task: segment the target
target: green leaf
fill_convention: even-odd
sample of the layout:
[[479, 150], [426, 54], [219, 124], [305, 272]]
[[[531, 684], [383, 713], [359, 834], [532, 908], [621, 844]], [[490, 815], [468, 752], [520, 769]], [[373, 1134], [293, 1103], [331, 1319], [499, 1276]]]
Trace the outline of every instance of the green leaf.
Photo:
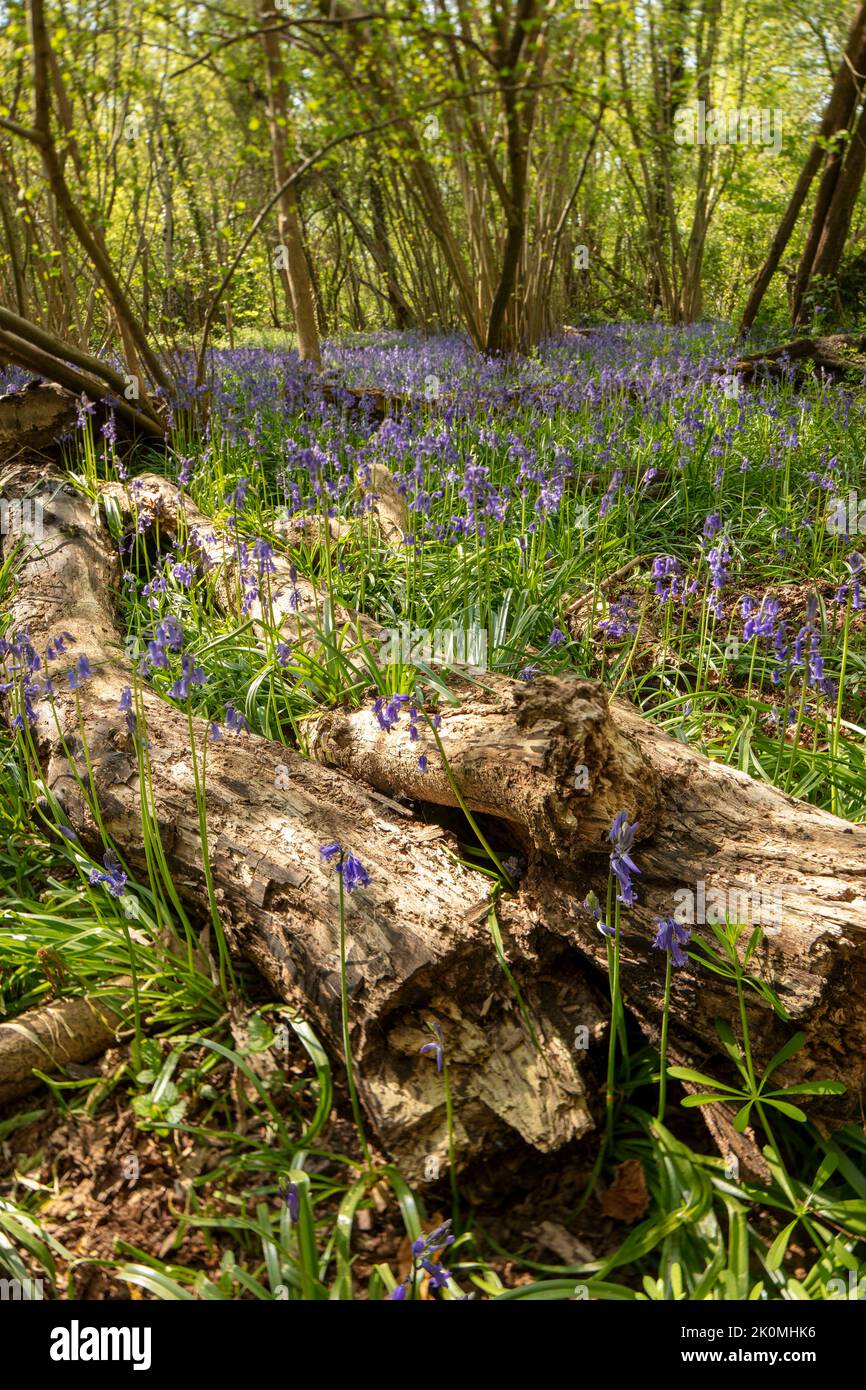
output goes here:
[[768, 1064], [763, 1074], [762, 1080], [765, 1081], [777, 1067], [781, 1065], [800, 1050], [806, 1042], [806, 1034], [798, 1031], [775, 1055]]
[[797, 1083], [777, 1091], [765, 1092], [766, 1096], [805, 1095], [840, 1095], [846, 1093], [847, 1087], [841, 1082], [829, 1079], [825, 1079], [803, 1083]]
[[738, 1092], [734, 1088], [718, 1082], [714, 1079], [704, 1074], [689, 1068], [675, 1066], [668, 1068], [668, 1076], [680, 1080], [692, 1082], [704, 1086], [709, 1086], [737, 1096]]
[[754, 1099], [750, 1099], [739, 1111], [736, 1116], [734, 1122], [734, 1127], [736, 1132], [740, 1133], [744, 1132], [748, 1125], [751, 1110], [754, 1103]]
[[805, 1112], [794, 1106], [778, 1100], [771, 1099], [764, 1097], [761, 1102], [768, 1105], [778, 1110], [789, 1118], [801, 1122], [805, 1122], [808, 1118]]
[[795, 1219], [779, 1232], [772, 1244], [766, 1258], [766, 1264], [769, 1269], [774, 1271], [781, 1266], [792, 1234], [798, 1224], [799, 1218]]

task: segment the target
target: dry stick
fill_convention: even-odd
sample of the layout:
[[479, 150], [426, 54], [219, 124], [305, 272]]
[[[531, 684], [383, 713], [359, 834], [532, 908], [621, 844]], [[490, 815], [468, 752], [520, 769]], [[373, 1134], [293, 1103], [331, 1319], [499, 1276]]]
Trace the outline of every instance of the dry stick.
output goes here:
[[[0, 329], [0, 349], [15, 363], [63, 386], [75, 394], [84, 394], [94, 400], [104, 399], [106, 392], [105, 384], [72, 368], [18, 336]], [[141, 413], [121, 398], [113, 398], [112, 403], [117, 412], [130, 423], [147, 435], [165, 436], [165, 425], [154, 418]]]
[[0, 306], [0, 328], [17, 336], [37, 348], [49, 353], [63, 362], [69, 362], [88, 371], [106, 383], [114, 393], [122, 395], [127, 386], [127, 380], [120, 373], [90, 354], [57, 338], [29, 320]]
[[644, 557], [639, 555], [631, 558], [627, 563], [601, 581], [597, 589], [591, 589], [585, 594], [579, 596], [568, 605], [565, 610], [567, 616], [572, 616], [579, 612], [586, 604], [590, 602], [598, 590], [605, 592], [612, 586], [626, 577], [643, 561]]

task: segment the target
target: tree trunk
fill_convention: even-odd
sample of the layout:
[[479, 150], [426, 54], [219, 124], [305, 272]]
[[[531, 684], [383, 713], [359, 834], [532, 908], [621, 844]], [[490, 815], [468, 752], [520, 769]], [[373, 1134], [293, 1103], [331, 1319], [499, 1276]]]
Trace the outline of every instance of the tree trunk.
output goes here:
[[832, 201], [827, 213], [811, 272], [811, 283], [832, 282], [836, 276], [844, 251], [856, 202], [866, 169], [866, 103], [864, 103], [857, 126], [850, 140], [843, 166], [836, 183]]
[[[278, 227], [280, 242], [286, 251], [284, 272], [289, 301], [293, 311], [301, 360], [321, 364], [321, 352], [313, 289], [304, 247], [295, 186], [290, 184], [280, 197], [278, 207]], [[255, 7], [262, 29], [261, 36], [267, 69], [269, 89], [268, 119], [275, 183], [277, 188], [283, 188], [290, 176], [286, 145], [290, 128], [288, 108], [288, 96], [280, 48], [280, 38], [271, 25], [273, 10], [268, 0], [255, 0]]]
[[[857, 78], [866, 72], [866, 4], [861, 3], [852, 25], [844, 54], [821, 123], [774, 238], [766, 260], [752, 288], [740, 325], [740, 334], [745, 335], [753, 324], [767, 289], [790, 239], [806, 197], [826, 151], [827, 142], [846, 129], [856, 108], [859, 90]], [[827, 174], [828, 186], [819, 196], [812, 225], [820, 231], [823, 221], [823, 212], [829, 204], [828, 194], [835, 173]], [[811, 229], [803, 261], [808, 258], [809, 267], [818, 241]], [[842, 152], [837, 145], [829, 158], [834, 162], [827, 167], [835, 170]]]

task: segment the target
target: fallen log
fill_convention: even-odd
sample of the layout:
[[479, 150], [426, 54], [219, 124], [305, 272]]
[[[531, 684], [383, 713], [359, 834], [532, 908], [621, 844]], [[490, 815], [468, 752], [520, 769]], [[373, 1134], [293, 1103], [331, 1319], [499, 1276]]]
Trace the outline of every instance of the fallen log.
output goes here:
[[[497, 908], [504, 945], [537, 1039], [525, 1027], [489, 935], [489, 879], [461, 863], [456, 841], [439, 826], [419, 823], [401, 806], [271, 741], [247, 735], [208, 743], [206, 801], [211, 864], [220, 917], [232, 951], [254, 961], [282, 999], [299, 1004], [338, 1049], [341, 1035], [338, 894], [334, 869], [320, 858], [319, 848], [336, 840], [359, 855], [371, 881], [348, 897], [348, 989], [353, 1048], [360, 1096], [380, 1142], [417, 1176], [448, 1153], [442, 1078], [418, 1049], [431, 1038], [425, 1024], [437, 1020], [444, 1032], [454, 1099], [459, 1156], [486, 1151], [510, 1132], [546, 1152], [588, 1132], [593, 1126], [586, 1055], [572, 1047], [576, 1023], [596, 1042], [604, 1030], [604, 1010], [576, 955], [517, 896]], [[53, 698], [33, 692], [35, 740], [45, 787], [62, 807], [68, 824], [98, 859], [103, 846], [75, 774], [86, 776], [79, 726], [80, 708], [101, 814], [110, 837], [133, 869], [144, 873], [138, 764], [141, 749], [118, 709], [120, 691], [134, 682], [111, 606], [119, 570], [109, 537], [86, 503], [58, 482], [44, 507], [42, 544], [26, 550], [10, 612], [13, 631], [72, 634], [75, 659], [86, 653], [93, 672], [73, 693], [57, 674]], [[186, 904], [206, 918], [207, 900], [186, 713], [145, 687], [141, 694], [156, 815], [173, 884]], [[196, 741], [207, 737], [207, 720], [193, 720]]]
[[[664, 954], [647, 949], [660, 919], [675, 916], [712, 944], [710, 921], [730, 919], [764, 927], [763, 939], [748, 969], [775, 992], [791, 1021], [780, 1021], [767, 1001], [752, 990], [747, 994], [755, 1051], [763, 1063], [799, 1028], [806, 1033], [806, 1045], [778, 1074], [788, 1083], [827, 1077], [844, 1082], [851, 1092], [846, 1102], [831, 1101], [827, 1118], [858, 1113], [859, 1095], [866, 1083], [866, 829], [802, 802], [725, 764], [717, 763], [644, 720], [628, 705], [615, 699], [610, 706], [613, 724], [632, 744], [662, 788], [652, 833], [636, 842], [632, 856], [642, 872], [634, 879], [640, 901], [624, 911], [622, 986], [627, 1002], [651, 1038], [658, 1036], [663, 1004]], [[582, 904], [590, 888], [603, 895], [605, 864], [588, 856], [580, 863], [539, 864], [522, 892], [534, 902], [541, 917], [599, 965], [606, 963], [606, 944]], [[700, 966], [675, 971], [671, 1012], [680, 1050], [694, 1057], [719, 1052], [714, 1019], [725, 1018], [739, 1031], [733, 987]], [[746, 931], [741, 942], [741, 955], [750, 934]]]
[[764, 374], [771, 377], [780, 377], [791, 374], [800, 379], [807, 371], [822, 372], [835, 381], [861, 386], [866, 376], [866, 337], [860, 335], [834, 334], [812, 338], [800, 338], [773, 348], [742, 356], [733, 364], [731, 371], [748, 383]]
[[111, 403], [119, 418], [136, 432], [146, 438], [160, 439], [165, 437], [167, 427], [153, 415], [131, 405], [123, 396], [112, 393], [106, 383], [91, 374], [57, 359], [41, 348], [0, 327], [0, 357], [68, 391], [74, 397], [84, 395], [92, 402], [100, 401], [107, 396], [111, 396]]
[[0, 1023], [0, 1105], [32, 1092], [42, 1083], [33, 1073], [58, 1073], [69, 1065], [87, 1062], [103, 1053], [114, 1041], [122, 1021], [118, 1015], [104, 1003], [82, 997], [57, 999], [49, 1004], [28, 1010], [17, 1018]]
[[[651, 1038], [657, 1035], [662, 1008], [664, 958], [648, 948], [659, 917], [680, 916], [683, 897], [691, 895], [696, 933], [711, 937], [701, 918], [719, 893], [723, 910], [765, 927], [765, 938], [749, 968], [777, 993], [791, 1021], [780, 1021], [760, 995], [748, 994], [754, 1054], [763, 1062], [800, 1026], [808, 1041], [782, 1073], [786, 1082], [832, 1076], [850, 1086], [850, 1114], [866, 1078], [866, 832], [701, 755], [585, 682], [533, 687], [490, 678], [491, 689], [473, 711], [444, 711], [444, 748], [450, 736], [464, 800], [523, 831], [535, 814], [545, 831], [522, 834], [531, 849], [529, 870], [517, 893], [496, 905], [509, 957], [546, 1046], [537, 1054], [520, 1027], [489, 946], [487, 885], [456, 859], [454, 841], [436, 825], [422, 825], [380, 791], [446, 804], [442, 775], [420, 774], [365, 714], [323, 716], [313, 724], [313, 743], [351, 778], [262, 739], [222, 740], [209, 751], [208, 814], [219, 903], [232, 947], [255, 961], [283, 998], [302, 1003], [333, 1041], [340, 1037], [334, 878], [318, 860], [318, 847], [335, 839], [360, 854], [373, 882], [349, 899], [351, 1009], [363, 1100], [385, 1145], [419, 1169], [420, 1155], [442, 1153], [445, 1120], [435, 1071], [417, 1072], [425, 1017], [445, 1026], [458, 1104], [461, 1153], [478, 1151], [494, 1117], [542, 1149], [552, 1149], [590, 1128], [589, 1087], [566, 1042], [576, 1023], [600, 1037], [604, 1015], [580, 960], [606, 965], [607, 946], [582, 902], [589, 888], [604, 898], [613, 778], [636, 799], [619, 808], [642, 817], [633, 854], [640, 869], [638, 903], [624, 913], [622, 986], [628, 1003]], [[141, 864], [135, 747], [116, 714], [117, 691], [130, 680], [109, 604], [116, 573], [106, 537], [83, 503], [63, 492], [45, 512], [49, 542], [27, 559], [12, 618], [47, 633], [54, 622], [78, 636], [97, 672], [81, 691], [93, 764], [108, 829], [134, 864]], [[185, 718], [170, 703], [144, 692], [155, 790], [168, 860], [182, 896], [201, 911], [204, 893]], [[698, 967], [676, 971], [671, 1007], [677, 1052], [700, 1066], [719, 1052], [713, 1020], [737, 1018], [730, 984]], [[39, 741], [47, 785], [61, 798], [79, 835], [96, 840], [68, 763], [80, 755], [71, 697], [55, 697], [66, 747], [43, 706], [37, 706]], [[587, 748], [588, 796], [573, 800], [559, 768]], [[493, 777], [496, 765], [513, 778], [521, 814], [510, 816]], [[512, 738], [530, 757], [502, 750]], [[828, 1118], [839, 1120], [845, 1108], [834, 1100]], [[544, 700], [552, 705], [551, 727], [544, 727]], [[483, 751], [476, 766], [470, 751], [477, 738]]]
[[[658, 1038], [663, 1003], [664, 961], [649, 948], [660, 918], [675, 917], [712, 941], [708, 921], [730, 919], [764, 927], [764, 941], [750, 967], [777, 993], [794, 1026], [806, 1030], [807, 1044], [783, 1073], [789, 1082], [824, 1076], [843, 1081], [855, 1097], [866, 1080], [866, 830], [801, 802], [724, 764], [716, 763], [649, 723], [593, 682], [538, 677], [530, 685], [487, 677], [494, 690], [470, 696], [457, 710], [442, 709], [441, 736], [451, 775], [470, 808], [512, 823], [520, 839], [540, 854], [521, 890], [545, 921], [604, 969], [608, 948], [583, 902], [591, 890], [605, 901], [607, 833], [619, 809], [639, 824], [633, 855], [640, 868], [638, 904], [625, 911], [623, 987], [627, 1001], [649, 1035]], [[458, 804], [438, 750], [428, 737], [413, 743], [397, 727], [385, 733], [369, 711], [320, 715], [306, 725], [311, 755], [388, 794], [436, 804]], [[701, 968], [676, 970], [672, 1015], [685, 1029], [684, 1051], [706, 1057], [717, 1051], [716, 1017], [734, 1020], [735, 996], [730, 987]], [[749, 994], [758, 1055], [767, 1060], [793, 1031], [758, 994]], [[418, 748], [427, 755], [427, 772], [418, 768]]]
[[[169, 477], [145, 473], [126, 483], [105, 483], [101, 490], [102, 498], [113, 503], [121, 517], [137, 522], [144, 517], [158, 522], [162, 537], [191, 544], [200, 574], [206, 575], [224, 612], [239, 614], [247, 587], [246, 576], [250, 576], [259, 592], [249, 602], [247, 610], [260, 636], [263, 628], [304, 645], [312, 638], [311, 630], [322, 631], [326, 602], [320, 589], [297, 570], [290, 556], [276, 551], [266, 565], [244, 553], [242, 537], [230, 535], [207, 515]], [[366, 617], [335, 603], [331, 611], [331, 622], [377, 643], [381, 639], [379, 626]]]
[[369, 709], [354, 712], [334, 711], [303, 722], [310, 755], [325, 765], [337, 767], [382, 792], [440, 806], [460, 806], [454, 784], [472, 811], [497, 817], [512, 826], [523, 844], [566, 859], [602, 848], [614, 818], [622, 809], [649, 834], [656, 821], [660, 780], [629, 737], [624, 736], [610, 716], [606, 691], [596, 682], [540, 676], [528, 683], [489, 676], [457, 705], [439, 708], [439, 744], [422, 714], [413, 721], [418, 738], [408, 737], [409, 714], [387, 731]]

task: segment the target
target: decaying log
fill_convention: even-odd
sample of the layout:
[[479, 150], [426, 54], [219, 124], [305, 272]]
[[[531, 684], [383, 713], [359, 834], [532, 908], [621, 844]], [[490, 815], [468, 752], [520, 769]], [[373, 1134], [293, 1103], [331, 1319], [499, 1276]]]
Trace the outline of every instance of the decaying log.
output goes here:
[[119, 418], [135, 431], [147, 438], [164, 438], [167, 426], [155, 416], [132, 405], [121, 395], [114, 394], [103, 380], [57, 359], [43, 349], [20, 338], [16, 335], [0, 328], [0, 358], [31, 372], [48, 382], [68, 391], [73, 399], [83, 394], [91, 401], [96, 402], [108, 397]]
[[[382, 792], [438, 805], [459, 806], [454, 783], [471, 810], [496, 817], [514, 826], [520, 838], [537, 850], [569, 858], [602, 848], [614, 817], [623, 809], [648, 832], [655, 825], [660, 781], [631, 738], [623, 735], [609, 715], [607, 692], [596, 682], [540, 676], [529, 683], [488, 676], [457, 706], [442, 705], [440, 735], [447, 766], [424, 719], [417, 720], [418, 740], [407, 737], [407, 717], [392, 730], [384, 731], [370, 709], [351, 713], [335, 711], [304, 722], [310, 755], [326, 765], [339, 768]], [[421, 754], [426, 758], [426, 771], [418, 765]]]
[[[424, 1025], [438, 1019], [448, 1047], [460, 1155], [486, 1151], [511, 1131], [548, 1152], [592, 1128], [583, 1054], [572, 1047], [576, 1024], [598, 1041], [606, 1014], [575, 953], [517, 897], [496, 906], [506, 952], [542, 1045], [537, 1049], [524, 1026], [490, 939], [488, 879], [460, 862], [457, 842], [440, 828], [415, 821], [403, 807], [282, 746], [248, 734], [209, 743], [207, 759], [208, 834], [219, 911], [232, 950], [253, 960], [281, 997], [299, 1004], [340, 1051], [338, 895], [334, 868], [320, 859], [319, 848], [336, 840], [359, 855], [372, 881], [348, 897], [348, 971], [354, 1057], [362, 1100], [380, 1142], [415, 1174], [447, 1149], [442, 1079], [419, 1049], [431, 1036]], [[43, 515], [44, 538], [27, 553], [11, 608], [12, 630], [28, 627], [35, 638], [70, 632], [75, 656], [87, 654], [94, 673], [77, 691], [102, 815], [108, 832], [132, 868], [144, 873], [136, 744], [117, 708], [119, 693], [132, 679], [111, 608], [119, 573], [109, 538], [87, 504], [59, 483]], [[204, 917], [206, 902], [186, 713], [145, 688], [143, 696], [154, 799], [167, 860], [177, 892]], [[45, 783], [62, 806], [72, 828], [98, 857], [102, 848], [72, 769], [85, 773], [75, 700], [58, 671], [54, 700], [37, 699], [34, 729]], [[206, 736], [206, 721], [194, 720], [196, 740]]]
[[410, 532], [409, 510], [405, 496], [400, 492], [394, 474], [382, 463], [373, 463], [359, 473], [358, 481], [360, 489], [367, 502], [367, 515], [373, 520], [385, 544], [398, 547]]
[[[628, 1002], [650, 1035], [657, 1038], [662, 1008], [664, 959], [648, 947], [662, 918], [691, 916], [696, 932], [713, 939], [706, 922], [730, 917], [765, 927], [765, 940], [751, 968], [776, 991], [793, 1024], [782, 1024], [758, 996], [750, 994], [758, 1055], [767, 1059], [797, 1026], [807, 1033], [807, 1046], [788, 1066], [789, 1081], [825, 1076], [844, 1081], [855, 1095], [866, 1081], [866, 831], [702, 755], [644, 720], [623, 701], [610, 702], [596, 683], [539, 677], [529, 685], [487, 677], [498, 693], [476, 694], [442, 717], [442, 738], [452, 775], [471, 809], [508, 820], [540, 855], [522, 889], [544, 919], [603, 968], [607, 946], [582, 904], [590, 888], [604, 900], [608, 830], [618, 809], [639, 822], [634, 856], [640, 867], [638, 904], [626, 912], [623, 986]], [[384, 733], [370, 711], [321, 715], [309, 724], [311, 754], [387, 793], [438, 804], [456, 804], [452, 788], [431, 737], [413, 744], [399, 727]], [[732, 1017], [734, 995], [717, 977], [699, 968], [677, 970], [672, 1009], [695, 1055], [716, 1050], [715, 1017]], [[419, 747], [428, 757], [428, 772], [418, 769]]]
[[[856, 1111], [866, 1065], [866, 831], [793, 799], [673, 739], [591, 683], [540, 677], [529, 684], [486, 676], [488, 689], [442, 715], [442, 742], [462, 796], [476, 810], [510, 823], [529, 850], [529, 868], [516, 894], [501, 898], [496, 909], [511, 964], [545, 1045], [537, 1053], [523, 1029], [490, 945], [486, 880], [457, 860], [455, 841], [436, 825], [423, 825], [389, 796], [453, 805], [453, 791], [428, 737], [426, 774], [417, 767], [418, 748], [397, 728], [385, 734], [369, 713], [321, 715], [309, 723], [312, 749], [336, 771], [260, 738], [224, 739], [208, 747], [208, 826], [220, 910], [232, 948], [254, 960], [282, 997], [300, 1003], [337, 1047], [340, 1033], [336, 890], [333, 870], [319, 861], [319, 847], [335, 839], [360, 856], [373, 881], [348, 899], [351, 1014], [362, 1099], [384, 1145], [417, 1172], [423, 1155], [443, 1154], [445, 1137], [440, 1077], [418, 1054], [429, 1018], [443, 1024], [451, 1063], [461, 1153], [479, 1152], [497, 1127], [510, 1127], [540, 1149], [551, 1150], [590, 1129], [589, 1086], [569, 1042], [577, 1025], [599, 1039], [607, 1010], [597, 1000], [585, 962], [606, 966], [606, 943], [582, 903], [589, 888], [605, 897], [609, 823], [620, 809], [641, 820], [634, 849], [639, 902], [624, 913], [622, 986], [628, 1003], [650, 1037], [658, 1036], [665, 958], [649, 948], [658, 918], [681, 914], [684, 893], [693, 893], [697, 934], [712, 939], [700, 915], [720, 891], [723, 909], [765, 927], [765, 938], [749, 968], [775, 990], [791, 1019], [781, 1022], [758, 995], [748, 995], [754, 1054], [763, 1062], [799, 1027], [808, 1041], [782, 1073], [787, 1081], [831, 1077], [846, 1082], [851, 1096], [814, 1107], [831, 1119]], [[131, 681], [109, 604], [117, 574], [108, 539], [85, 503], [62, 489], [44, 512], [44, 544], [30, 551], [12, 607], [13, 627], [71, 631], [97, 672], [79, 691], [102, 811], [111, 834], [134, 866], [142, 866], [135, 745], [116, 709], [119, 690]], [[147, 690], [144, 697], [156, 802], [169, 866], [182, 897], [201, 911], [205, 901], [185, 714]], [[675, 971], [671, 1009], [675, 1049], [695, 1064], [718, 1070], [717, 1016], [738, 1022], [732, 986], [698, 966]], [[37, 738], [46, 779], [84, 841], [95, 846], [95, 833], [68, 764], [82, 761], [73, 700], [60, 681], [54, 704], [66, 746], [45, 703], [38, 706]], [[576, 765], [585, 766], [587, 787], [568, 786]]]
[[41, 1084], [33, 1072], [56, 1073], [72, 1063], [84, 1063], [104, 1052], [114, 1041], [122, 1019], [103, 1003], [82, 997], [58, 999], [47, 1005], [28, 1010], [17, 1018], [0, 1023], [0, 1105], [29, 1093]]
[[[623, 986], [626, 999], [650, 1036], [657, 1036], [662, 1008], [664, 965], [661, 953], [647, 949], [659, 919], [694, 908], [695, 932], [712, 943], [712, 930], [700, 922], [729, 915], [765, 927], [765, 936], [749, 968], [773, 988], [791, 1019], [782, 1023], [756, 993], [748, 992], [756, 1053], [765, 1062], [796, 1028], [806, 1032], [807, 1043], [782, 1072], [788, 1082], [830, 1077], [849, 1086], [848, 1111], [856, 1114], [866, 1077], [866, 830], [793, 798], [729, 766], [715, 762], [642, 719], [631, 707], [618, 700], [611, 703], [611, 718], [622, 735], [631, 740], [662, 788], [653, 833], [635, 843], [633, 856], [642, 873], [635, 880], [640, 902], [625, 911]], [[602, 863], [594, 874], [591, 855], [580, 866], [558, 860], [554, 872], [539, 864], [523, 894], [534, 893], [539, 914], [600, 965], [607, 958], [604, 942], [581, 905], [590, 886], [600, 892]], [[675, 971], [672, 1011], [682, 1050], [694, 1056], [719, 1050], [713, 1020], [724, 1016], [739, 1030], [732, 987], [700, 967]], [[837, 1118], [844, 1107], [834, 1100], [830, 1109]]]
[[801, 338], [776, 347], [743, 356], [734, 363], [731, 370], [748, 383], [763, 374], [778, 378], [790, 371], [798, 378], [807, 370], [822, 372], [834, 380], [860, 386], [866, 377], [866, 337], [860, 335], [835, 334], [812, 338]]
[[4, 457], [14, 449], [42, 449], [51, 446], [61, 434], [72, 428], [76, 415], [76, 399], [62, 387], [40, 381], [30, 383], [21, 389], [6, 393], [0, 399], [0, 457]]

